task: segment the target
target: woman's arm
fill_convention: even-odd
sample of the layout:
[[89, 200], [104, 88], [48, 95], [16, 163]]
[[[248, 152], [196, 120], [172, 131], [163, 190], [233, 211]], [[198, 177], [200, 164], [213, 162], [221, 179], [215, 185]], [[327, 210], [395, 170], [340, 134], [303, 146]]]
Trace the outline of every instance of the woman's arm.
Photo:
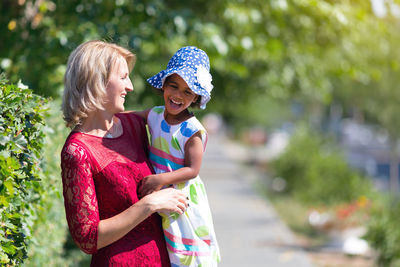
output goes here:
[[145, 195], [158, 190], [167, 185], [181, 183], [196, 177], [199, 173], [201, 166], [204, 146], [203, 148], [203, 142], [202, 142], [200, 133], [196, 133], [186, 142], [184, 150], [185, 152], [184, 163], [184, 167], [177, 170], [171, 172], [167, 172], [159, 174], [155, 174], [145, 177], [142, 183], [141, 187], [139, 191], [141, 196]]
[[177, 190], [163, 190], [147, 196], [116, 216], [104, 220], [100, 220], [97, 202], [97, 198], [92, 176], [90, 160], [86, 150], [78, 144], [71, 143], [63, 149], [61, 156], [64, 201], [69, 229], [74, 240], [80, 249], [86, 253], [91, 254], [95, 253], [97, 250], [114, 242], [122, 237], [154, 212], [174, 212], [183, 213], [187, 206], [185, 195]]
[[182, 214], [187, 207], [187, 200], [185, 195], [181, 192], [177, 190], [171, 188], [152, 193], [143, 198], [129, 208], [117, 215], [108, 219], [102, 220], [99, 222], [98, 229], [98, 234], [97, 249], [104, 247], [116, 241], [125, 235], [154, 212], [175, 212]]

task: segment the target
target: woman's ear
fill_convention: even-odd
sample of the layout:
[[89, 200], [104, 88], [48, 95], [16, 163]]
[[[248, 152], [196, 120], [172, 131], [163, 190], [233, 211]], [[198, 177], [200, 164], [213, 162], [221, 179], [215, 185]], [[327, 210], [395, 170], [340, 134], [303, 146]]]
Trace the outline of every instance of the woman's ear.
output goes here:
[[196, 95], [192, 102], [192, 103], [196, 103], [198, 101], [199, 95]]

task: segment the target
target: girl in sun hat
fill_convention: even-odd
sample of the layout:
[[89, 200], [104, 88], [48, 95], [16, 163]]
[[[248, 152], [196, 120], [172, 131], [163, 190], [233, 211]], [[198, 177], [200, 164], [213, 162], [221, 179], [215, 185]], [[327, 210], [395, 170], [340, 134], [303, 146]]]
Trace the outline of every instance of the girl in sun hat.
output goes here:
[[209, 58], [203, 50], [193, 46], [188, 46], [180, 49], [173, 55], [165, 69], [147, 80], [153, 87], [162, 90], [165, 104], [139, 113], [147, 122], [151, 135], [151, 143], [149, 159], [153, 166], [156, 174], [145, 177], [142, 182], [139, 192], [142, 196], [165, 187], [171, 186], [184, 192], [188, 197], [189, 205], [185, 213], [181, 215], [176, 213], [166, 214], [161, 213], [163, 229], [170, 260], [172, 266], [216, 266], [220, 260], [220, 256], [207, 197], [203, 183], [199, 175], [203, 153], [207, 142], [207, 133], [204, 127], [188, 109], [190, 107], [199, 107], [203, 110], [211, 97], [212, 89]]

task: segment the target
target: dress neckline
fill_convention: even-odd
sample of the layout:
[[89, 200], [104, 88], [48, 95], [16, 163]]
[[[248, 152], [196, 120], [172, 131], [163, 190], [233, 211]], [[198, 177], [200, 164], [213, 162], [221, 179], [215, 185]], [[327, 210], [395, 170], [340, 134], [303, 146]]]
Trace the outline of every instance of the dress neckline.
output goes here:
[[122, 128], [122, 132], [119, 136], [115, 137], [108, 137], [104, 136], [102, 137], [86, 133], [76, 130], [72, 130], [71, 133], [76, 133], [80, 134], [84, 136], [91, 137], [104, 140], [117, 140], [124, 136], [126, 131], [123, 121], [122, 116], [119, 116], [119, 114], [115, 114], [120, 121], [121, 123]]
[[164, 120], [168, 125], [172, 127], [173, 126], [177, 126], [182, 124], [183, 122], [188, 121], [195, 117], [193, 113], [191, 111], [190, 113], [190, 117], [185, 120], [181, 121], [182, 122], [175, 123], [173, 124], [168, 122], [165, 116], [165, 111], [166, 109], [164, 105], [163, 107], [163, 111], [162, 116]]

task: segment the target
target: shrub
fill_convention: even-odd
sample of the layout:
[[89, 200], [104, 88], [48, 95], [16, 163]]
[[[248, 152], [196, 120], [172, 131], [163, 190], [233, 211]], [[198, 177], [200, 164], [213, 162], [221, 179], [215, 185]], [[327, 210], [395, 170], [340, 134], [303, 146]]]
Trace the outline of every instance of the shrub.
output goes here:
[[374, 206], [367, 228], [367, 232], [364, 238], [368, 241], [370, 245], [374, 248], [378, 255], [377, 262], [379, 266], [400, 266], [400, 230], [399, 226], [400, 216], [400, 202], [397, 198], [388, 200], [384, 202], [377, 202]]
[[369, 194], [371, 186], [369, 180], [363, 177], [356, 171], [349, 167], [345, 160], [343, 155], [333, 146], [333, 143], [310, 131], [306, 128], [300, 127], [295, 133], [290, 142], [286, 150], [281, 157], [271, 163], [272, 170], [274, 175], [283, 178], [286, 182], [286, 192], [291, 194], [302, 201], [314, 204], [335, 204], [343, 202], [350, 202], [365, 194]]
[[41, 167], [41, 154], [44, 137], [43, 129], [44, 125], [44, 115], [46, 111], [46, 101], [42, 98], [33, 94], [31, 90], [8, 84], [2, 75], [0, 81], [0, 131], [0, 225], [0, 264], [5, 265], [20, 265], [27, 256], [27, 248], [31, 238], [34, 223], [37, 218], [37, 212], [41, 203], [41, 195], [45, 192], [39, 180], [43, 175]]
[[43, 167], [43, 176], [41, 182], [45, 192], [42, 196], [40, 208], [37, 211], [37, 218], [32, 233], [33, 243], [28, 249], [28, 258], [24, 261], [24, 266], [77, 266], [70, 263], [72, 259], [63, 257], [65, 252], [64, 246], [68, 232], [62, 195], [62, 186], [60, 174], [60, 153], [62, 146], [69, 131], [64, 125], [60, 109], [61, 104], [59, 100], [52, 100], [48, 102], [48, 115], [45, 119], [46, 123], [43, 150], [43, 160], [47, 163]]

